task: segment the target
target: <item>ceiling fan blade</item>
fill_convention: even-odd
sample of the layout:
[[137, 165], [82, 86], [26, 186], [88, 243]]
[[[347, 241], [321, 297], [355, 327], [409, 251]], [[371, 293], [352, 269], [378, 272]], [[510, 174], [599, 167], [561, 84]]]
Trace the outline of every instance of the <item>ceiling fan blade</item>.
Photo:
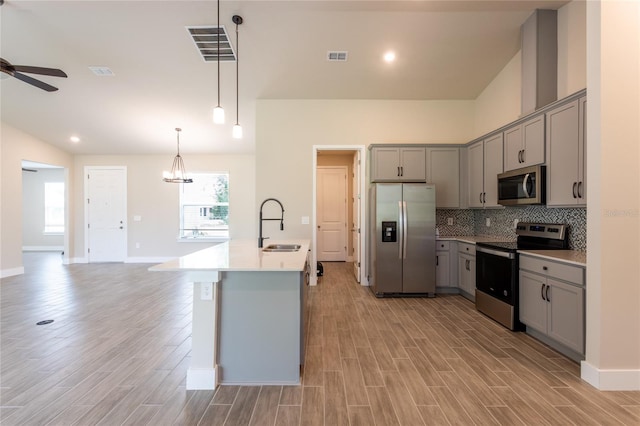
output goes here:
[[29, 66], [19, 65], [13, 65], [15, 71], [24, 72], [34, 74], [45, 75], [49, 76], [62, 77], [66, 78], [67, 74], [63, 71], [59, 69], [48, 68], [42, 67]]
[[18, 72], [14, 72], [14, 77], [22, 81], [44, 90], [50, 92], [56, 91], [59, 89], [55, 87], [41, 81], [25, 75]]

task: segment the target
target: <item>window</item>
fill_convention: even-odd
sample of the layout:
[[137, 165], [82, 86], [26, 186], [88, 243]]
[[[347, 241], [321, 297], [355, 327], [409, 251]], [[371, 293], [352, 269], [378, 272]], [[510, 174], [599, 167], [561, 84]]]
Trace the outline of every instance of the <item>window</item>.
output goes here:
[[180, 184], [180, 237], [185, 239], [228, 238], [229, 234], [228, 222], [229, 218], [229, 178], [228, 173], [221, 172], [217, 173], [192, 173], [193, 183]]
[[65, 233], [64, 210], [64, 200], [65, 184], [62, 182], [45, 182], [44, 187], [44, 193], [45, 199], [44, 206], [45, 212], [44, 229], [44, 233]]

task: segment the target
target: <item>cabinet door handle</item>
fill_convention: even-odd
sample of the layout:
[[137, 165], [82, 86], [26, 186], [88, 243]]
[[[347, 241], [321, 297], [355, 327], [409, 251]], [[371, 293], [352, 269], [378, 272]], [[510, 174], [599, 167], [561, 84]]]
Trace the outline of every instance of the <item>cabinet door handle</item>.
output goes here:
[[486, 204], [486, 192], [483, 192], [483, 203]]
[[582, 193], [583, 182], [581, 181], [579, 182], [578, 183], [577, 190], [578, 198], [583, 198], [583, 191]]
[[397, 169], [397, 176], [399, 177], [401, 176], [400, 171], [400, 166], [398, 166]]
[[547, 285], [545, 295], [546, 293], [546, 298], [547, 302], [550, 302], [549, 291], [550, 286]]
[[575, 200], [577, 197], [577, 182], [574, 182], [572, 187], [572, 191], [573, 197]]
[[518, 162], [521, 163], [522, 163], [522, 151], [521, 149], [518, 153]]
[[543, 266], [542, 270], [543, 269], [545, 271], [549, 270], [548, 269], [548, 267], [547, 266]]
[[484, 202], [482, 200], [482, 193], [483, 195], [482, 191], [479, 195], [479, 201], [480, 203]]
[[436, 266], [439, 266], [439, 256], [436, 256]]
[[525, 163], [526, 161], [525, 152], [524, 148], [521, 152], [522, 152], [521, 159], [522, 159], [522, 163]]
[[544, 292], [545, 284], [542, 284], [541, 287], [541, 296], [543, 300], [547, 300], [545, 298]]

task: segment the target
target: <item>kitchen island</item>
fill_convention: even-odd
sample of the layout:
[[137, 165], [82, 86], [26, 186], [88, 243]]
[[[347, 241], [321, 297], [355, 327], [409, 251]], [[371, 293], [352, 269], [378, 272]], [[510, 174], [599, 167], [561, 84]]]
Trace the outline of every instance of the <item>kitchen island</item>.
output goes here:
[[233, 240], [151, 267], [149, 271], [186, 271], [188, 280], [193, 283], [193, 310], [191, 363], [187, 373], [186, 389], [214, 389], [219, 384], [300, 384], [300, 367], [303, 361], [305, 304], [309, 242], [305, 240], [278, 241], [271, 244], [296, 244], [300, 246], [299, 251], [285, 252], [268, 252], [258, 248], [256, 240]]

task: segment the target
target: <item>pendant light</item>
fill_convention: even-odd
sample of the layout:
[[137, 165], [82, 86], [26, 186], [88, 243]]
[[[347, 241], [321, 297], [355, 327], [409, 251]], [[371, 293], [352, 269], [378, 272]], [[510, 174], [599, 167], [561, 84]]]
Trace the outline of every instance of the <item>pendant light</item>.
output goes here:
[[191, 183], [194, 181], [191, 179], [186, 177], [186, 170], [181, 156], [179, 150], [179, 135], [181, 131], [181, 128], [175, 128], [177, 135], [177, 154], [174, 159], [172, 165], [171, 172], [163, 172], [163, 181], [171, 183]]
[[239, 49], [238, 26], [243, 23], [243, 19], [240, 15], [235, 15], [231, 18], [236, 25], [236, 122], [232, 130], [232, 134], [233, 138], [237, 139], [241, 139], [243, 135], [243, 130], [239, 123]]
[[220, 24], [220, 0], [217, 0], [217, 88], [218, 92], [217, 97], [217, 105], [213, 111], [213, 120], [215, 124], [224, 124], [225, 120], [225, 114], [223, 109], [220, 104], [220, 33], [221, 29]]

